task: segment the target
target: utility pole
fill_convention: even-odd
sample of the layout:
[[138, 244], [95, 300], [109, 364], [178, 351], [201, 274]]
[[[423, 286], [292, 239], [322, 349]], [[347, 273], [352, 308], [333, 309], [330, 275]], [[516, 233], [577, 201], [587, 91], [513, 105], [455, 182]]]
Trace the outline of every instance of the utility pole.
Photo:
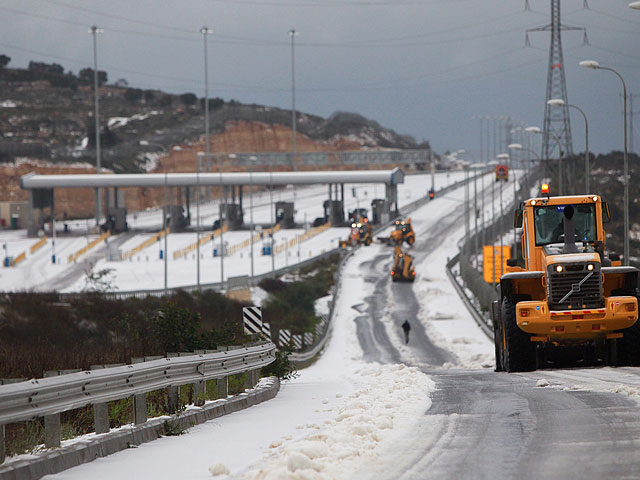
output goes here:
[[[95, 128], [96, 156], [96, 173], [100, 175], [101, 167], [101, 156], [100, 133], [99, 115], [98, 78], [97, 51], [97, 34], [105, 31], [94, 25], [90, 28], [89, 32], [93, 37], [94, 74], [94, 106]], [[101, 199], [101, 190], [98, 186], [95, 193], [96, 215], [96, 225], [99, 226], [100, 218], [102, 210]]]
[[[297, 154], [296, 131], [297, 127], [296, 116], [295, 78], [295, 37], [300, 34], [294, 29], [292, 29], [288, 32], [291, 38], [291, 74], [292, 96], [292, 162], [293, 170], [297, 172]], [[296, 185], [294, 185], [293, 195], [295, 203], [296, 197]]]

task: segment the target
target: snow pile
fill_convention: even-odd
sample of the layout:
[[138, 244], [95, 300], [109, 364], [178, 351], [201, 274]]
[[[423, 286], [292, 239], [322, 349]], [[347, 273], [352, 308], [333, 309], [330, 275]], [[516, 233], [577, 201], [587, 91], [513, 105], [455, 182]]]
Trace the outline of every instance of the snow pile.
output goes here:
[[211, 475], [211, 476], [228, 475], [229, 475], [230, 471], [229, 470], [224, 464], [220, 463], [217, 464], [209, 467], [209, 471]]
[[250, 468], [242, 477], [248, 480], [314, 480], [351, 478], [353, 472], [366, 468], [368, 464], [380, 457], [393, 441], [394, 434], [405, 434], [415, 422], [415, 418], [422, 415], [430, 406], [429, 394], [434, 388], [433, 382], [424, 374], [415, 368], [402, 365], [390, 365], [368, 364], [356, 373], [369, 385], [346, 397], [343, 404], [330, 407], [325, 411], [333, 413], [333, 418], [324, 421], [324, 426], [309, 424], [305, 427], [314, 431], [298, 441], [286, 442], [287, 438], [272, 443], [268, 452], [260, 464]]
[[550, 386], [550, 384], [548, 380], [543, 378], [541, 379], [539, 379], [536, 383], [536, 387], [540, 387], [542, 388]]

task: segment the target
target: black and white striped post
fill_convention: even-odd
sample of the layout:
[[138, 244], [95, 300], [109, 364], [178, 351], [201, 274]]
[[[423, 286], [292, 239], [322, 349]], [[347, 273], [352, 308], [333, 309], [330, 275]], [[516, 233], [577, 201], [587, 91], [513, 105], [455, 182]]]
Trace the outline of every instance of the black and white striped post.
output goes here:
[[292, 336], [290, 330], [286, 329], [281, 329], [279, 332], [279, 346], [282, 347], [288, 346], [291, 344]]
[[255, 306], [249, 307], [243, 307], [243, 317], [244, 333], [248, 335], [253, 335], [260, 334], [263, 328], [261, 307]]

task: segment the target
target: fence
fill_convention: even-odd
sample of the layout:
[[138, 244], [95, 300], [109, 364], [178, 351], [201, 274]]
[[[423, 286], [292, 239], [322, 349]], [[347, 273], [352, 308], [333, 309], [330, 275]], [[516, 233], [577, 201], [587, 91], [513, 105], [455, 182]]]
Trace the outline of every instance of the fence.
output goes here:
[[103, 241], [107, 239], [111, 234], [110, 232], [106, 232], [99, 237], [92, 241], [84, 247], [74, 253], [69, 255], [68, 259], [68, 263], [72, 263], [78, 258], [92, 249]]
[[[201, 237], [200, 237], [199, 241], [195, 242], [180, 250], [174, 251], [173, 255], [173, 259], [175, 260], [186, 255], [194, 250], [198, 249], [198, 244], [202, 246], [211, 241], [217, 236], [220, 236], [221, 232], [221, 229], [218, 229], [213, 232], [207, 234]], [[222, 233], [227, 232], [228, 228], [226, 224], [222, 229]]]
[[[205, 381], [212, 379], [218, 379], [218, 396], [226, 398], [228, 391], [228, 376], [249, 371], [247, 387], [252, 388], [257, 382], [257, 370], [275, 360], [275, 346], [272, 342], [244, 347], [233, 347], [202, 353], [168, 354], [167, 358], [140, 359], [132, 364], [53, 376], [0, 386], [0, 426], [39, 417], [45, 418], [45, 447], [55, 447], [60, 445], [60, 413], [93, 404], [96, 434], [109, 432], [108, 401], [134, 397], [134, 425], [147, 423], [146, 393], [168, 387], [170, 410], [178, 407], [178, 389], [180, 385], [193, 384], [195, 399], [205, 393]], [[4, 462], [4, 427], [2, 427], [0, 438], [0, 463]]]
[[288, 248], [292, 248], [301, 243], [322, 233], [327, 230], [331, 227], [331, 223], [326, 223], [326, 224], [315, 227], [309, 230], [302, 235], [298, 235], [292, 239], [285, 243], [277, 245], [274, 249], [274, 254], [279, 254], [288, 249]]
[[130, 250], [124, 253], [123, 260], [127, 259], [139, 252], [147, 248], [155, 243], [160, 239], [164, 237], [165, 235], [170, 233], [170, 229], [166, 227], [166, 229], [159, 232], [138, 245]]

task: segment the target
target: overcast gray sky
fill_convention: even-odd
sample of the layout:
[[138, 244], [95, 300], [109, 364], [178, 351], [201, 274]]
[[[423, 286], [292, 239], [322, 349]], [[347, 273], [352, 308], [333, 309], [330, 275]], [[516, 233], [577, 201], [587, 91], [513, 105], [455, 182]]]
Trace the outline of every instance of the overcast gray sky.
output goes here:
[[[29, 60], [56, 62], [75, 72], [93, 63], [91, 36], [86, 32], [93, 23], [106, 30], [99, 37], [99, 68], [107, 70], [110, 82], [125, 77], [131, 86], [204, 96], [202, 35], [198, 31], [204, 24], [215, 31], [209, 38], [210, 96], [289, 108], [291, 104], [291, 49], [288, 31], [293, 28], [301, 32], [296, 39], [297, 108], [301, 111], [326, 116], [337, 110], [355, 111], [395, 130], [431, 142], [436, 151], [464, 149], [477, 155], [479, 148], [479, 122], [473, 115], [510, 116], [523, 124], [542, 126], [550, 33], [532, 33], [530, 48], [525, 48], [525, 30], [549, 23], [549, 0], [529, 0], [532, 11], [524, 11], [524, 0], [187, 0], [180, 2], [165, 0], [0, 0], [0, 52], [11, 56], [13, 67], [26, 67]], [[588, 0], [589, 10], [583, 9], [583, 0], [562, 0], [563, 23], [587, 28], [590, 46], [584, 46], [581, 32], [564, 32], [563, 38], [569, 101], [582, 107], [589, 117], [591, 150], [599, 153], [623, 148], [621, 83], [611, 72], [586, 70], [577, 66], [580, 59], [595, 59], [618, 70], [625, 78], [630, 92], [639, 94], [633, 109], [640, 112], [640, 11], [628, 8], [629, 0]], [[584, 151], [584, 121], [572, 112], [574, 151]], [[640, 114], [636, 118], [636, 150], [640, 150]]]

